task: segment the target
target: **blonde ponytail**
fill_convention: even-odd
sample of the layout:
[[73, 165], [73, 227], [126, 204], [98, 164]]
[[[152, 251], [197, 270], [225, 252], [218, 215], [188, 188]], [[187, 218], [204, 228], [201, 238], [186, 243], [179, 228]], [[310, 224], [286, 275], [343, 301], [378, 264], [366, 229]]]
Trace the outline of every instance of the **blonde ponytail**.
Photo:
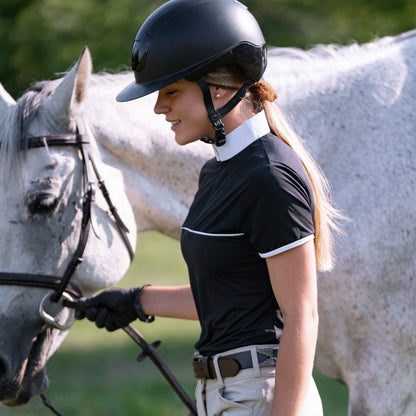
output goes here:
[[301, 160], [309, 177], [313, 190], [315, 202], [314, 227], [315, 227], [315, 253], [317, 266], [318, 270], [324, 271], [328, 271], [332, 269], [334, 265], [333, 246], [334, 232], [341, 232], [338, 222], [343, 218], [339, 212], [332, 204], [329, 184], [323, 172], [305, 147], [301, 139], [294, 131], [288, 123], [278, 106], [274, 103], [269, 101], [264, 101], [263, 106], [271, 131], [279, 137], [286, 143], [293, 148]]

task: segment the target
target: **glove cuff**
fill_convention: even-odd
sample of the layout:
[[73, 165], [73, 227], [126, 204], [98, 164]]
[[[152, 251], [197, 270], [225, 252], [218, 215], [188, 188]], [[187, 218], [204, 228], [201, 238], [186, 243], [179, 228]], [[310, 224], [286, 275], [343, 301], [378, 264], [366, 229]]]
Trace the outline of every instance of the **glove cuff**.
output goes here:
[[137, 289], [137, 291], [135, 295], [134, 303], [134, 307], [137, 314], [138, 319], [143, 322], [150, 323], [154, 321], [155, 317], [151, 315], [146, 315], [143, 310], [140, 297], [141, 293], [145, 287], [150, 286], [152, 285], [150, 284], [145, 284]]

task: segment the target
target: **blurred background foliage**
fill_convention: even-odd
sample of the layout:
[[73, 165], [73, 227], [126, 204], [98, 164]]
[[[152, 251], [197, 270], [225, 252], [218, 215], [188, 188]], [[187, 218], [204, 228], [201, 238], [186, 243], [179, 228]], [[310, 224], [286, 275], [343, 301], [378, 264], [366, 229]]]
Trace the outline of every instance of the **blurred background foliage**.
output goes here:
[[[35, 81], [52, 78], [54, 74], [68, 70], [78, 57], [84, 45], [88, 45], [92, 54], [96, 72], [104, 70], [112, 72], [128, 69], [131, 44], [137, 29], [147, 16], [163, 2], [147, 0], [0, 0], [0, 81], [14, 98], [18, 97]], [[260, 22], [268, 44], [278, 46], [294, 46], [306, 48], [319, 43], [348, 43], [352, 41], [366, 42], [378, 37], [395, 34], [416, 28], [416, 0], [245, 0], [244, 2]]]

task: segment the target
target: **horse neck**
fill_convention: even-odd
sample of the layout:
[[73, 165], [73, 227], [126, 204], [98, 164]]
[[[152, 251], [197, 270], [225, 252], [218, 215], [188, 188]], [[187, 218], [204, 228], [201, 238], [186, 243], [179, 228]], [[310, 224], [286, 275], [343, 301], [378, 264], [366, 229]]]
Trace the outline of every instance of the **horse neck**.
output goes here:
[[176, 144], [168, 125], [163, 117], [154, 115], [153, 108], [155, 97], [151, 96], [125, 103], [118, 103], [115, 99], [118, 92], [133, 79], [131, 74], [119, 74], [115, 75], [93, 75], [88, 101], [86, 104], [84, 118], [94, 132], [104, 162], [119, 169], [123, 173], [127, 195], [134, 211], [138, 231], [149, 229], [154, 229], [176, 238], [179, 236], [180, 226], [184, 219], [197, 187], [198, 174], [203, 162], [211, 156], [211, 150], [208, 145], [198, 143], [181, 147]]

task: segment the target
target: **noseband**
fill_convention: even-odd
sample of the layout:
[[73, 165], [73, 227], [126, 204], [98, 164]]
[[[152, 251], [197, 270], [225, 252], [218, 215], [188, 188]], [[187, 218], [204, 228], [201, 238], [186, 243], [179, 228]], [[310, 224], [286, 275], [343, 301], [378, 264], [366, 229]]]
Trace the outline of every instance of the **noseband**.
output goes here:
[[80, 234], [77, 246], [61, 278], [47, 275], [5, 272], [0, 272], [0, 285], [23, 286], [52, 289], [44, 297], [39, 306], [39, 314], [48, 326], [62, 330], [67, 329], [71, 326], [74, 319], [73, 309], [68, 321], [60, 324], [57, 318], [50, 314], [45, 307], [47, 303], [56, 303], [63, 298], [72, 299], [82, 297], [81, 291], [71, 280], [78, 266], [82, 262], [91, 227], [91, 212], [95, 199], [94, 181], [92, 181], [93, 174], [111, 213], [114, 221], [128, 251], [131, 261], [133, 260], [134, 252], [127, 235], [129, 231], [121, 219], [111, 200], [110, 195], [103, 180], [100, 176], [95, 163], [88, 149], [89, 140], [87, 136], [79, 134], [77, 129], [77, 133], [28, 137], [28, 149], [50, 146], [75, 146], [80, 150], [83, 172], [82, 220]]

